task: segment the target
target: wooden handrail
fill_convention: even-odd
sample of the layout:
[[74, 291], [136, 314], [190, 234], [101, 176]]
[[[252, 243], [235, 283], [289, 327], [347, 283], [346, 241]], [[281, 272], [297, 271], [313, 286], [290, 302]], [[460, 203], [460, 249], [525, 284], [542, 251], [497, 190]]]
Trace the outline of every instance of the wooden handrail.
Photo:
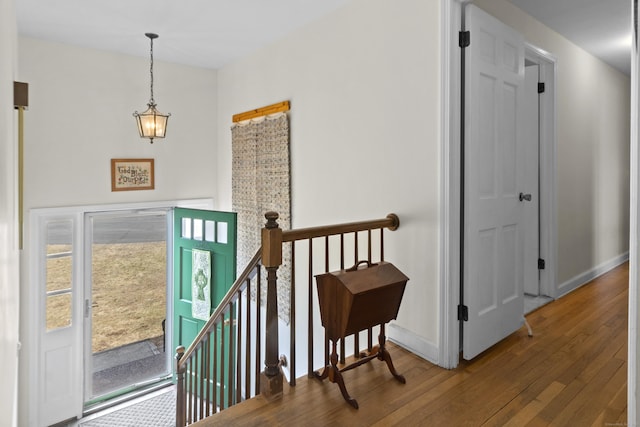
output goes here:
[[282, 231], [282, 241], [287, 242], [348, 233], [375, 229], [386, 228], [392, 231], [396, 230], [399, 226], [399, 219], [396, 214], [391, 213], [384, 219], [372, 220], [325, 226], [312, 227], [306, 228]]

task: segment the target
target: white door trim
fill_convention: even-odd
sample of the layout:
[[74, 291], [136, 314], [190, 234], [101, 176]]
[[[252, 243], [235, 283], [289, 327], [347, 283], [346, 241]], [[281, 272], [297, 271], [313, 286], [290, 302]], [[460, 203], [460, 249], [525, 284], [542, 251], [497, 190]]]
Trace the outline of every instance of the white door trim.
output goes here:
[[[457, 319], [457, 308], [459, 303], [460, 283], [460, 230], [461, 226], [460, 213], [461, 208], [460, 197], [461, 172], [460, 163], [460, 96], [461, 86], [460, 57], [461, 53], [458, 44], [458, 32], [461, 27], [461, 5], [472, 2], [468, 0], [441, 0], [441, 130], [441, 195], [440, 248], [439, 311], [438, 364], [445, 368], [453, 368], [458, 365], [460, 348], [460, 324]], [[545, 230], [541, 230], [541, 251], [547, 263], [545, 274], [541, 275], [541, 288], [550, 292], [550, 296], [556, 297], [557, 287], [555, 276], [557, 253], [557, 221], [555, 213], [556, 197], [556, 159], [556, 126], [555, 122], [556, 100], [555, 80], [556, 81], [555, 58], [547, 52], [529, 45], [527, 52], [538, 55], [540, 59], [553, 64], [550, 68], [546, 67], [544, 75], [554, 81], [548, 84], [551, 95], [544, 101], [550, 103], [545, 109], [544, 127], [540, 131], [548, 143], [548, 149], [541, 153], [541, 194], [544, 188], [544, 193], [541, 197], [541, 227], [545, 224]]]
[[460, 93], [460, 51], [458, 47], [458, 32], [461, 27], [461, 0], [441, 0], [441, 42], [441, 91], [441, 171], [440, 232], [439, 265], [441, 273], [439, 283], [439, 308], [438, 365], [447, 368], [455, 368], [459, 361], [460, 339], [459, 323], [457, 319], [457, 309], [460, 293], [460, 206], [460, 158], [460, 107], [459, 103]]
[[630, 231], [629, 254], [630, 262], [629, 271], [628, 356], [627, 361], [628, 365], [627, 382], [628, 386], [627, 397], [627, 417], [628, 425], [640, 425], [640, 415], [638, 411], [638, 380], [637, 357], [640, 344], [638, 337], [639, 324], [640, 320], [638, 310], [638, 288], [639, 276], [638, 263], [640, 235], [640, 178], [638, 170], [638, 163], [640, 159], [640, 154], [638, 147], [640, 100], [639, 70], [640, 60], [638, 49], [638, 30], [636, 21], [638, 13], [638, 4], [632, 0], [630, 17], [633, 34], [633, 45], [631, 55], [631, 118], [630, 141]]
[[559, 297], [556, 276], [557, 245], [556, 180], [556, 81], [557, 57], [529, 43], [525, 43], [525, 57], [539, 65], [540, 81], [545, 83], [545, 92], [540, 95], [540, 130], [540, 167], [539, 171], [540, 211], [540, 250], [541, 258], [545, 260], [545, 269], [540, 271], [540, 288], [542, 294], [555, 298]]

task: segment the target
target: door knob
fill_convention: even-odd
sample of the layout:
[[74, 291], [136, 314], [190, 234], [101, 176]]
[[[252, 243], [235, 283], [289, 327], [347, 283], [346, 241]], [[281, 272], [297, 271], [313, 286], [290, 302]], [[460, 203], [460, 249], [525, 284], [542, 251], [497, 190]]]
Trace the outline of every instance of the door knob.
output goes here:
[[523, 200], [527, 201], [531, 201], [532, 197], [531, 194], [525, 194], [521, 192], [519, 195], [519, 201], [523, 201]]

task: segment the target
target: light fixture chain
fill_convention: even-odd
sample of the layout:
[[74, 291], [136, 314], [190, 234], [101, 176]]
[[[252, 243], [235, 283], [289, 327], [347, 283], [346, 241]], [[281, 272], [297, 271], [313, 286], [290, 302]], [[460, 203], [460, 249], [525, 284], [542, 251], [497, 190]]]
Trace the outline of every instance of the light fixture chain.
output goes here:
[[150, 46], [151, 44], [150, 53], [150, 93], [151, 95], [150, 100], [150, 104], [155, 105], [154, 99], [153, 86], [153, 39], [154, 38], [150, 37]]

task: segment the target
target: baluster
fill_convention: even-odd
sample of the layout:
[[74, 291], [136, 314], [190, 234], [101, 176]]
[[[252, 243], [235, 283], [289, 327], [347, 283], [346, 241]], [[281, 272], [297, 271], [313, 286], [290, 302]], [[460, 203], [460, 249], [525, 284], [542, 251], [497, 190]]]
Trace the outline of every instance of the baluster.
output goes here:
[[193, 352], [192, 360], [193, 364], [193, 368], [191, 372], [192, 382], [192, 391], [191, 396], [192, 402], [191, 409], [192, 413], [191, 417], [193, 421], [191, 422], [197, 422], [198, 420], [197, 412], [198, 406], [198, 381], [199, 373], [198, 352], [197, 347]]
[[328, 273], [329, 271], [329, 247], [330, 243], [329, 240], [329, 236], [325, 236], [325, 252], [324, 256], [325, 266], [325, 270], [324, 268], [325, 273]]
[[218, 398], [219, 393], [218, 392], [218, 376], [218, 360], [219, 348], [218, 344], [219, 340], [218, 333], [218, 328], [217, 326], [213, 328], [213, 352], [212, 357], [213, 369], [213, 373], [212, 390], [213, 394], [212, 398], [213, 406], [213, 412], [214, 414], [219, 411]]
[[184, 427], [186, 423], [185, 416], [185, 367], [181, 365], [181, 360], [184, 354], [185, 350], [184, 346], [177, 346], [175, 358], [176, 362], [177, 388], [176, 389], [177, 393], [176, 400], [176, 427]]
[[[313, 279], [313, 273], [312, 269], [313, 263], [313, 240], [308, 238], [308, 305], [307, 309], [308, 317], [308, 331], [307, 335], [308, 357], [308, 365], [307, 374], [309, 378], [313, 378], [313, 357], [314, 353], [313, 348]], [[328, 359], [325, 350], [325, 366], [327, 365]]]
[[[354, 265], [359, 262], [359, 239], [358, 232], [354, 232]], [[344, 338], [340, 340], [340, 354], [339, 363], [344, 364], [346, 363], [346, 341]], [[359, 333], [353, 334], [354, 340], [354, 357], [358, 358], [359, 349], [358, 351], [359, 341]]]
[[198, 411], [199, 407], [199, 380], [201, 375], [200, 372], [200, 358], [198, 352], [198, 347], [196, 347], [193, 354], [194, 354], [193, 388], [193, 402], [192, 409], [193, 413], [192, 417], [194, 422], [197, 422], [199, 419]]
[[261, 284], [262, 266], [258, 272], [256, 283], [256, 348], [255, 371], [255, 395], [258, 395], [260, 391], [261, 353], [261, 306]]
[[194, 422], [198, 421], [197, 411], [198, 403], [198, 376], [199, 372], [198, 365], [198, 351], [196, 350], [192, 359], [193, 363], [191, 372], [192, 382], [192, 397], [191, 399], [192, 403], [191, 408], [192, 412], [192, 416], [191, 418]]
[[193, 382], [192, 374], [193, 372], [192, 367], [193, 357], [188, 361], [187, 374], [187, 388], [188, 392], [187, 399], [188, 403], [187, 408], [187, 424], [193, 423], [192, 410], [193, 400], [192, 402], [193, 396], [192, 384]]
[[[380, 227], [380, 262], [384, 261], [384, 229]], [[368, 349], [370, 353], [373, 348], [373, 329], [369, 327], [368, 332]], [[395, 230], [395, 227], [390, 229]]]
[[220, 326], [221, 331], [220, 348], [220, 358], [219, 362], [220, 368], [220, 378], [219, 382], [220, 386], [220, 409], [221, 411], [226, 408], [225, 399], [225, 346], [225, 336], [226, 338], [225, 329], [225, 314], [223, 311], [222, 317], [223, 321]]
[[[251, 372], [251, 342], [251, 312], [250, 301], [251, 279], [246, 279], [245, 295], [246, 309], [247, 313], [246, 330], [246, 341], [245, 366], [245, 399], [249, 399], [251, 394], [250, 386]], [[259, 269], [259, 265], [257, 268]]]
[[204, 418], [205, 389], [206, 369], [206, 365], [205, 348], [206, 341], [203, 341], [199, 348], [200, 358], [200, 372], [199, 385], [200, 393], [198, 397], [199, 406], [198, 419]]
[[234, 378], [234, 372], [233, 353], [235, 349], [235, 343], [234, 322], [234, 308], [232, 304], [230, 304], [229, 309], [229, 347], [227, 352], [228, 356], [228, 373], [227, 402], [228, 408], [234, 404], [233, 400], [234, 388], [233, 380]]
[[295, 279], [296, 275], [295, 266], [295, 242], [291, 242], [291, 275], [290, 298], [290, 359], [289, 363], [290, 375], [290, 386], [296, 386], [296, 341], [295, 337], [296, 329], [296, 300], [295, 285], [296, 281]]
[[340, 268], [341, 270], [345, 268], [344, 261], [345, 256], [344, 253], [344, 233], [341, 233], [340, 236]]
[[235, 403], [241, 402], [241, 390], [242, 386], [241, 377], [241, 366], [242, 332], [242, 328], [243, 324], [242, 317], [243, 310], [242, 309], [242, 295], [240, 289], [237, 294], [237, 300], [236, 304], [237, 308], [237, 320], [236, 335], [237, 339], [236, 352], [236, 363], [235, 368], [236, 372], [235, 391]]
[[206, 334], [206, 339], [204, 343], [204, 347], [205, 373], [205, 392], [203, 396], [203, 399], [205, 403], [205, 417], [211, 416], [211, 391], [210, 387], [211, 367], [211, 332]]

